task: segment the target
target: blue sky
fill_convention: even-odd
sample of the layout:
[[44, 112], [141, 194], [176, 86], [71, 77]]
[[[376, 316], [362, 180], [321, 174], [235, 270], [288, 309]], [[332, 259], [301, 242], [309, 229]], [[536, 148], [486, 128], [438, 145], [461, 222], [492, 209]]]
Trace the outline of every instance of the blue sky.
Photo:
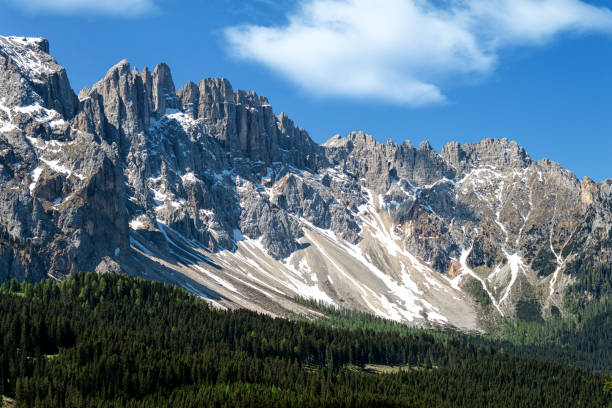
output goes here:
[[547, 157], [574, 171], [579, 177], [589, 176], [598, 181], [612, 177], [612, 11], [612, 1], [546, 0], [399, 0], [248, 0], [171, 1], [167, 0], [0, 0], [0, 25], [3, 35], [43, 36], [51, 41], [51, 53], [65, 66], [75, 91], [100, 79], [109, 67], [125, 57], [140, 69], [164, 61], [171, 66], [176, 86], [208, 76], [228, 77], [235, 88], [254, 90], [269, 98], [277, 114], [284, 110], [319, 143], [334, 135], [361, 129], [384, 141], [389, 138], [399, 142], [408, 139], [415, 145], [426, 138], [438, 151], [448, 141], [473, 142], [489, 136], [516, 140], [536, 159]]

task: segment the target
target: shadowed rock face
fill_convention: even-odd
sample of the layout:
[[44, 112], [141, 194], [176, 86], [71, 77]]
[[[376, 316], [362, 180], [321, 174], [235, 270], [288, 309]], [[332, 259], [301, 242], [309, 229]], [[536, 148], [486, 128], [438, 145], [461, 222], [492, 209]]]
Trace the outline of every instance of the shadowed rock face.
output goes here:
[[285, 114], [275, 115], [266, 98], [252, 92], [234, 91], [227, 79], [215, 78], [189, 83], [176, 91], [169, 66], [160, 62], [152, 72], [146, 68], [139, 72], [125, 60], [112, 67], [100, 81], [74, 96], [64, 70], [49, 56], [47, 40], [0, 37], [0, 222], [11, 241], [0, 246], [1, 279], [18, 278], [38, 279], [46, 275], [61, 279], [77, 271], [124, 272], [175, 283], [224, 307], [242, 306], [279, 315], [301, 308], [290, 299], [299, 294], [401, 320], [447, 324], [470, 329], [478, 329], [477, 308], [466, 288], [480, 285], [491, 299], [490, 313], [514, 316], [516, 302], [527, 298], [539, 301], [545, 315], [553, 304], [563, 310], [565, 294], [574, 279], [589, 272], [575, 264], [588, 256], [596, 267], [610, 261], [610, 248], [598, 244], [609, 235], [611, 182], [578, 181], [573, 174], [548, 160], [535, 161], [514, 141], [491, 139], [468, 145], [451, 142], [437, 154], [426, 141], [416, 148], [408, 142], [380, 144], [362, 131], [332, 138], [319, 146]]

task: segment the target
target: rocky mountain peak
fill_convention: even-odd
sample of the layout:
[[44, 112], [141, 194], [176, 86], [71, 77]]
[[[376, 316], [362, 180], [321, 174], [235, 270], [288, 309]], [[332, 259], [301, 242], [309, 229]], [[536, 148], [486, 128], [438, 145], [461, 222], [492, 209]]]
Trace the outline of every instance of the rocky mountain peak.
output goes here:
[[[189, 113], [194, 119], [202, 121], [216, 138], [221, 142], [226, 150], [240, 156], [244, 156], [252, 160], [260, 160], [266, 163], [279, 160], [283, 157], [288, 157], [291, 162], [297, 166], [316, 166], [314, 158], [315, 145], [305, 131], [297, 128], [292, 120], [282, 113], [276, 118], [267, 98], [250, 91], [234, 91], [230, 82], [224, 78], [208, 78], [200, 81], [197, 87], [192, 83], [188, 83], [178, 91], [177, 95], [182, 109]], [[301, 154], [297, 154], [299, 147]]]
[[[130, 138], [134, 134], [142, 131], [148, 127], [151, 112], [152, 98], [150, 85], [146, 88], [141, 77], [133, 73], [129, 61], [125, 59], [112, 66], [103, 78], [91, 87], [101, 99], [106, 120], [109, 126], [107, 130], [115, 138]], [[121, 144], [126, 145], [125, 139]], [[144, 75], [149, 71], [143, 71]]]
[[185, 114], [208, 129], [208, 133], [220, 142], [225, 150], [235, 155], [270, 163], [274, 161], [286, 160], [299, 167], [307, 166], [313, 168], [317, 166], [317, 148], [306, 132], [300, 129], [285, 115], [275, 116], [267, 98], [258, 95], [252, 91], [234, 91], [230, 82], [224, 78], [208, 78], [200, 80], [199, 85], [189, 82], [176, 92], [170, 69], [165, 63], [159, 63], [151, 73], [146, 67], [140, 74], [136, 69], [130, 70], [129, 61], [123, 60], [111, 68], [103, 79], [92, 87], [100, 96], [109, 127], [108, 132], [123, 137], [121, 144], [125, 150], [132, 142], [124, 138], [133, 139], [133, 135], [148, 131], [154, 118], [157, 122], [166, 114]]
[[344, 138], [340, 134], [336, 134], [322, 144], [322, 146], [327, 147], [332, 147], [341, 145], [345, 144], [348, 139]]
[[193, 117], [197, 119], [199, 98], [199, 88], [194, 82], [190, 81], [177, 91], [177, 96], [183, 111], [191, 113]]
[[362, 130], [358, 130], [360, 131], [355, 131], [350, 133], [347, 137], [351, 142], [362, 147], [369, 146], [373, 146], [378, 143], [371, 134], [366, 133]]
[[49, 54], [50, 51], [49, 46], [49, 42], [47, 39], [38, 37], [27, 37], [10, 36], [6, 37], [1, 37], [9, 43], [4, 45], [6, 47], [12, 47], [18, 49], [21, 53], [25, 49], [35, 49], [44, 53]]
[[429, 141], [425, 140], [424, 140], [419, 144], [418, 149], [420, 151], [433, 151], [433, 149]]
[[[102, 80], [74, 96], [64, 70], [48, 55], [45, 41], [0, 37], [0, 222], [11, 242], [0, 242], [0, 266], [10, 265], [9, 276], [62, 278], [78, 270], [127, 272], [180, 285], [209, 300], [229, 307], [244, 306], [281, 315], [296, 308], [291, 299], [298, 294], [404, 321], [431, 321], [473, 329], [480, 327], [470, 292], [477, 287], [485, 313], [513, 316], [517, 302], [536, 293], [545, 315], [554, 306], [563, 309], [562, 292], [572, 282], [562, 274], [566, 263], [601, 251], [588, 235], [610, 236], [612, 182], [578, 181], [573, 174], [550, 160], [533, 161], [517, 143], [503, 139], [488, 139], [470, 144], [448, 143], [439, 155], [426, 140], [415, 147], [409, 141], [380, 143], [363, 131], [333, 137], [320, 146], [285, 113], [275, 114], [267, 98], [252, 91], [235, 90], [226, 78], [207, 78], [176, 90], [170, 69], [165, 63], [140, 71], [125, 59], [110, 68]], [[606, 253], [590, 257], [600, 263], [608, 262]], [[32, 245], [26, 251], [19, 245], [24, 240]]]
[[20, 106], [38, 103], [46, 108], [55, 110], [70, 120], [78, 110], [78, 100], [71, 88], [64, 68], [59, 65], [49, 54], [49, 45], [48, 40], [41, 38], [15, 37], [11, 36], [7, 37], [0, 36], [0, 63], [4, 67], [0, 81], [0, 90], [5, 106]]
[[444, 146], [440, 155], [457, 169], [459, 174], [463, 175], [476, 168], [487, 166], [498, 168], [502, 170], [522, 169], [532, 164], [533, 160], [528, 156], [527, 152], [514, 141], [510, 141], [506, 139], [498, 139], [490, 138], [474, 143], [466, 144], [462, 145], [456, 142], [451, 142]]
[[[170, 69], [165, 63], [159, 63], [152, 72], [146, 67], [139, 73], [136, 67], [132, 69], [129, 62], [125, 58], [109, 69], [104, 78], [97, 82], [91, 90], [100, 96], [107, 121], [110, 126], [108, 132], [115, 135], [130, 138], [134, 135], [145, 131], [151, 126], [151, 119], [160, 119], [168, 109], [178, 109], [180, 105], [175, 88]], [[124, 140], [121, 145], [125, 146], [130, 143]], [[81, 97], [91, 94], [80, 92]]]
[[413, 147], [412, 144], [410, 140], [407, 139], [403, 141], [400, 146], [401, 146], [402, 149], [410, 150], [414, 148]]
[[581, 180], [580, 187], [581, 185], [581, 199], [583, 206], [585, 209], [596, 200], [600, 198], [599, 186], [590, 178], [586, 176]]
[[153, 98], [153, 111], [158, 118], [165, 114], [166, 109], [179, 109], [179, 103], [176, 92], [170, 69], [166, 63], [158, 63], [155, 68], [152, 74], [152, 88], [151, 90]]
[[[251, 106], [270, 106], [268, 99], [264, 96], [260, 96], [254, 91], [250, 91], [238, 90], [235, 94], [234, 103]], [[279, 116], [288, 116], [282, 112]]]
[[612, 179], [607, 179], [600, 183], [599, 187], [601, 192], [601, 195], [605, 197], [612, 198]]

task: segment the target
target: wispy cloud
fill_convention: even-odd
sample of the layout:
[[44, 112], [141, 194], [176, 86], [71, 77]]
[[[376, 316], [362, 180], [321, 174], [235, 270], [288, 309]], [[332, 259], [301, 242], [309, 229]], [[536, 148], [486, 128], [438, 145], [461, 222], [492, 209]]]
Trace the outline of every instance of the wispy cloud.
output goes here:
[[77, 14], [82, 13], [115, 15], [128, 17], [142, 15], [157, 10], [153, 0], [9, 0], [16, 6], [30, 12], [52, 12], [62, 14]]
[[501, 49], [511, 46], [529, 46], [545, 44], [563, 32], [599, 32], [612, 33], [612, 11], [590, 5], [578, 0], [302, 0], [297, 10], [288, 15], [288, 24], [280, 26], [245, 25], [226, 29], [225, 35], [233, 55], [260, 63], [285, 76], [307, 90], [318, 94], [379, 99], [416, 106], [442, 102], [446, 99], [441, 89], [446, 80], [468, 76], [489, 74], [497, 66]]

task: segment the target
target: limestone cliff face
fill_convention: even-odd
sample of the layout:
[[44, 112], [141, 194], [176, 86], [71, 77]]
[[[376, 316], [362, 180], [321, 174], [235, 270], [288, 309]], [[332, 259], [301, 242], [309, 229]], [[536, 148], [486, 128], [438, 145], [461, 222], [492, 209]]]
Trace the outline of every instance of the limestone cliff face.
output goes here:
[[[78, 270], [93, 270], [101, 257], [129, 247], [126, 224], [122, 175], [116, 165], [118, 157], [114, 147], [100, 137], [104, 135], [100, 125], [103, 114], [102, 108], [94, 104], [80, 103], [70, 87], [65, 70], [49, 57], [47, 40], [10, 37], [0, 37], [0, 118], [0, 177], [2, 181], [0, 192], [0, 222], [13, 239], [25, 240], [41, 258], [30, 267], [37, 270], [29, 276], [52, 276], [59, 279]], [[14, 267], [8, 267], [7, 276], [23, 276], [17, 263], [13, 262]]]
[[8, 37], [0, 37], [0, 83], [0, 87], [5, 106], [24, 106], [37, 102], [46, 108], [55, 110], [68, 119], [72, 118], [78, 109], [78, 101], [69, 83], [65, 69], [57, 64], [55, 60], [49, 55], [49, 44], [46, 39], [38, 38]]
[[[301, 308], [290, 300], [296, 295], [313, 297], [336, 305], [357, 308], [403, 321], [452, 325], [478, 330], [478, 309], [468, 289], [475, 283], [491, 298], [486, 314], [514, 316], [516, 301], [527, 299], [539, 302], [546, 317], [553, 305], [564, 311], [565, 294], [591, 269], [609, 266], [611, 248], [602, 244], [610, 236], [612, 182], [579, 181], [571, 172], [548, 160], [535, 161], [514, 141], [491, 139], [471, 144], [448, 143], [439, 154], [425, 141], [415, 148], [409, 143], [380, 143], [362, 131], [335, 137], [319, 146], [285, 114], [275, 115], [267, 99], [253, 92], [235, 91], [227, 79], [215, 78], [188, 83], [177, 91], [167, 64], [139, 71], [124, 60], [109, 69], [104, 79], [74, 95], [65, 72], [50, 55], [46, 40], [0, 37], [0, 222], [7, 236], [0, 244], [0, 278], [39, 279], [46, 275], [60, 280], [77, 271], [124, 272], [174, 283], [225, 307], [240, 306], [282, 315]], [[609, 295], [605, 293], [581, 293], [580, 299]]]
[[318, 164], [317, 160], [320, 148], [313, 142], [304, 130], [296, 128], [293, 122], [284, 113], [276, 117], [267, 99], [252, 92], [234, 91], [228, 80], [223, 78], [210, 78], [201, 80], [198, 86], [191, 82], [179, 90], [177, 94], [183, 111], [188, 112], [193, 119], [202, 121], [210, 131], [226, 150], [237, 156], [245, 157], [255, 161], [260, 160], [267, 164], [272, 162], [285, 161], [297, 167], [307, 167], [316, 170]]
[[39, 281], [45, 277], [43, 264], [37, 252], [28, 240], [18, 240], [10, 236], [4, 228], [0, 228], [0, 280], [4, 282], [16, 277], [18, 280]]

